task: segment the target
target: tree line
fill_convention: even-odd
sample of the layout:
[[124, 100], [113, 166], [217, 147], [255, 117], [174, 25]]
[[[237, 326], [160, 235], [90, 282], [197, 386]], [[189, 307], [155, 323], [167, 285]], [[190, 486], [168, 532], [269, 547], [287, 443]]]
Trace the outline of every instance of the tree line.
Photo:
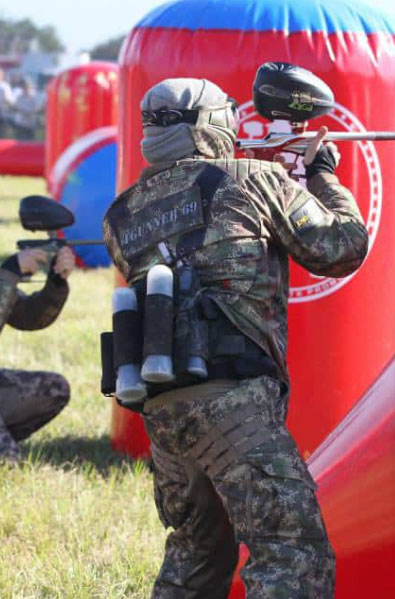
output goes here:
[[[65, 48], [61, 40], [55, 27], [50, 25], [39, 27], [29, 18], [18, 20], [13, 20], [2, 18], [0, 20], [0, 55], [9, 55], [22, 54], [29, 51], [33, 42], [37, 44], [40, 51], [53, 53], [62, 52]], [[90, 49], [86, 49], [90, 54], [92, 59], [101, 60], [117, 61], [120, 48], [126, 34], [104, 41]]]

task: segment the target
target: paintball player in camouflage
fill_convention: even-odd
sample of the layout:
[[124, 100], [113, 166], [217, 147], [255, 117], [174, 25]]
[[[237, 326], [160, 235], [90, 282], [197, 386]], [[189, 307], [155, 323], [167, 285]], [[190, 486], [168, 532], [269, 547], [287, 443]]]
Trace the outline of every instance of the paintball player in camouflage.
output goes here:
[[[0, 459], [17, 460], [20, 456], [19, 441], [28, 437], [55, 417], [66, 405], [70, 396], [69, 384], [64, 377], [54, 372], [15, 370], [1, 368], [0, 373]], [[22, 330], [35, 330], [44, 328], [53, 323], [61, 311], [69, 293], [67, 279], [74, 266], [74, 256], [69, 247], [63, 247], [58, 253], [53, 268], [50, 269], [44, 289], [27, 296], [16, 287], [23, 275], [35, 273], [48, 259], [44, 251], [40, 249], [29, 249], [23, 250], [7, 259], [0, 268], [0, 331], [6, 323], [15, 328]]]
[[[237, 115], [231, 100], [218, 86], [204, 79], [166, 79], [149, 90], [142, 101], [144, 136], [141, 150], [151, 166], [143, 171], [139, 180], [116, 199], [104, 218], [105, 241], [114, 261], [129, 285], [136, 285], [154, 264], [166, 263], [176, 272], [180, 264], [189, 264], [199, 273], [201, 288], [198, 299], [201, 311], [208, 324], [208, 381], [163, 392], [145, 402], [143, 415], [151, 443], [155, 471], [154, 492], [158, 513], [165, 527], [174, 528], [167, 538], [164, 560], [153, 590], [152, 599], [226, 599], [238, 558], [238, 543], [246, 543], [251, 555], [242, 572], [248, 599], [332, 599], [334, 584], [334, 558], [315, 496], [315, 485], [285, 425], [288, 394], [288, 376], [286, 362], [288, 278], [288, 256], [316, 275], [344, 277], [360, 267], [368, 249], [368, 236], [354, 198], [334, 174], [339, 157], [335, 147], [321, 145], [327, 131], [323, 127], [307, 151], [307, 190], [290, 178], [281, 164], [249, 159], [234, 159]], [[176, 197], [183, 201], [198, 189], [202, 200], [182, 211], [174, 207]]]

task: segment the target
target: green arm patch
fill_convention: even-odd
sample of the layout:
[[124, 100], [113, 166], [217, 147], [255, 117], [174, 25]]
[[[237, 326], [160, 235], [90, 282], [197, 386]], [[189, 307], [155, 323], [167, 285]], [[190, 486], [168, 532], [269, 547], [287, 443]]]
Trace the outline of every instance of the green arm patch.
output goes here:
[[[11, 311], [15, 303], [17, 297], [16, 284], [5, 276], [0, 278], [0, 331], [7, 322]], [[0, 271], [3, 273], [5, 271]]]

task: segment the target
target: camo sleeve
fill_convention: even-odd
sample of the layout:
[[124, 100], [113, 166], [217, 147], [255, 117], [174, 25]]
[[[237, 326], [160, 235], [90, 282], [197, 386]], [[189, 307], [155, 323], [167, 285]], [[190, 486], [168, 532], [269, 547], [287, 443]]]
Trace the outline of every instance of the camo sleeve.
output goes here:
[[0, 269], [0, 332], [7, 322], [14, 305], [17, 300], [17, 287], [16, 287], [19, 277], [7, 270]]
[[359, 268], [367, 254], [368, 246], [368, 234], [358, 207], [352, 193], [340, 184], [337, 176], [328, 174], [317, 174], [309, 180], [307, 190], [290, 178], [281, 165], [272, 164], [272, 171], [258, 174], [256, 181], [268, 203], [262, 212], [268, 226], [274, 237], [286, 249], [293, 259], [314, 274], [326, 276], [341, 277], [347, 276]]
[[15, 298], [7, 319], [5, 322], [14, 328], [22, 330], [36, 330], [45, 328], [52, 324], [59, 315], [66, 301], [69, 292], [69, 288], [66, 281], [61, 285], [56, 285], [54, 281], [48, 279], [43, 289], [28, 296], [17, 288]]

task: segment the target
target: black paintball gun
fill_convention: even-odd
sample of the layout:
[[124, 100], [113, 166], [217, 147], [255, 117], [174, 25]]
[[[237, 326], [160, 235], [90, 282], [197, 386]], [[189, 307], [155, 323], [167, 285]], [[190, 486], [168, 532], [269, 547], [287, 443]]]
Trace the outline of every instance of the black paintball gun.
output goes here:
[[95, 245], [104, 244], [103, 240], [87, 240], [83, 239], [67, 240], [58, 236], [60, 230], [70, 226], [74, 223], [74, 216], [69, 209], [54, 200], [44, 196], [32, 195], [24, 198], [20, 201], [19, 216], [23, 228], [29, 231], [47, 231], [48, 237], [44, 239], [25, 239], [17, 242], [18, 249], [41, 249], [45, 251], [48, 257], [48, 264], [55, 257], [60, 248], [66, 245], [70, 246], [87, 245]]
[[[272, 161], [275, 156], [283, 152], [289, 152], [295, 155], [295, 169], [298, 156], [304, 154], [309, 143], [317, 133], [313, 131], [306, 131], [309, 120], [328, 114], [334, 107], [335, 100], [333, 92], [325, 82], [308, 70], [288, 63], [278, 62], [267, 62], [259, 67], [253, 85], [253, 100], [255, 109], [259, 115], [270, 121], [285, 121], [290, 124], [291, 132], [287, 133], [272, 131], [264, 138], [255, 140], [245, 139], [236, 141], [238, 148], [245, 150], [252, 149], [256, 158]], [[395, 140], [395, 132], [391, 131], [378, 132], [364, 131], [356, 132], [328, 132], [325, 141], [348, 141], [369, 140], [374, 141]]]

